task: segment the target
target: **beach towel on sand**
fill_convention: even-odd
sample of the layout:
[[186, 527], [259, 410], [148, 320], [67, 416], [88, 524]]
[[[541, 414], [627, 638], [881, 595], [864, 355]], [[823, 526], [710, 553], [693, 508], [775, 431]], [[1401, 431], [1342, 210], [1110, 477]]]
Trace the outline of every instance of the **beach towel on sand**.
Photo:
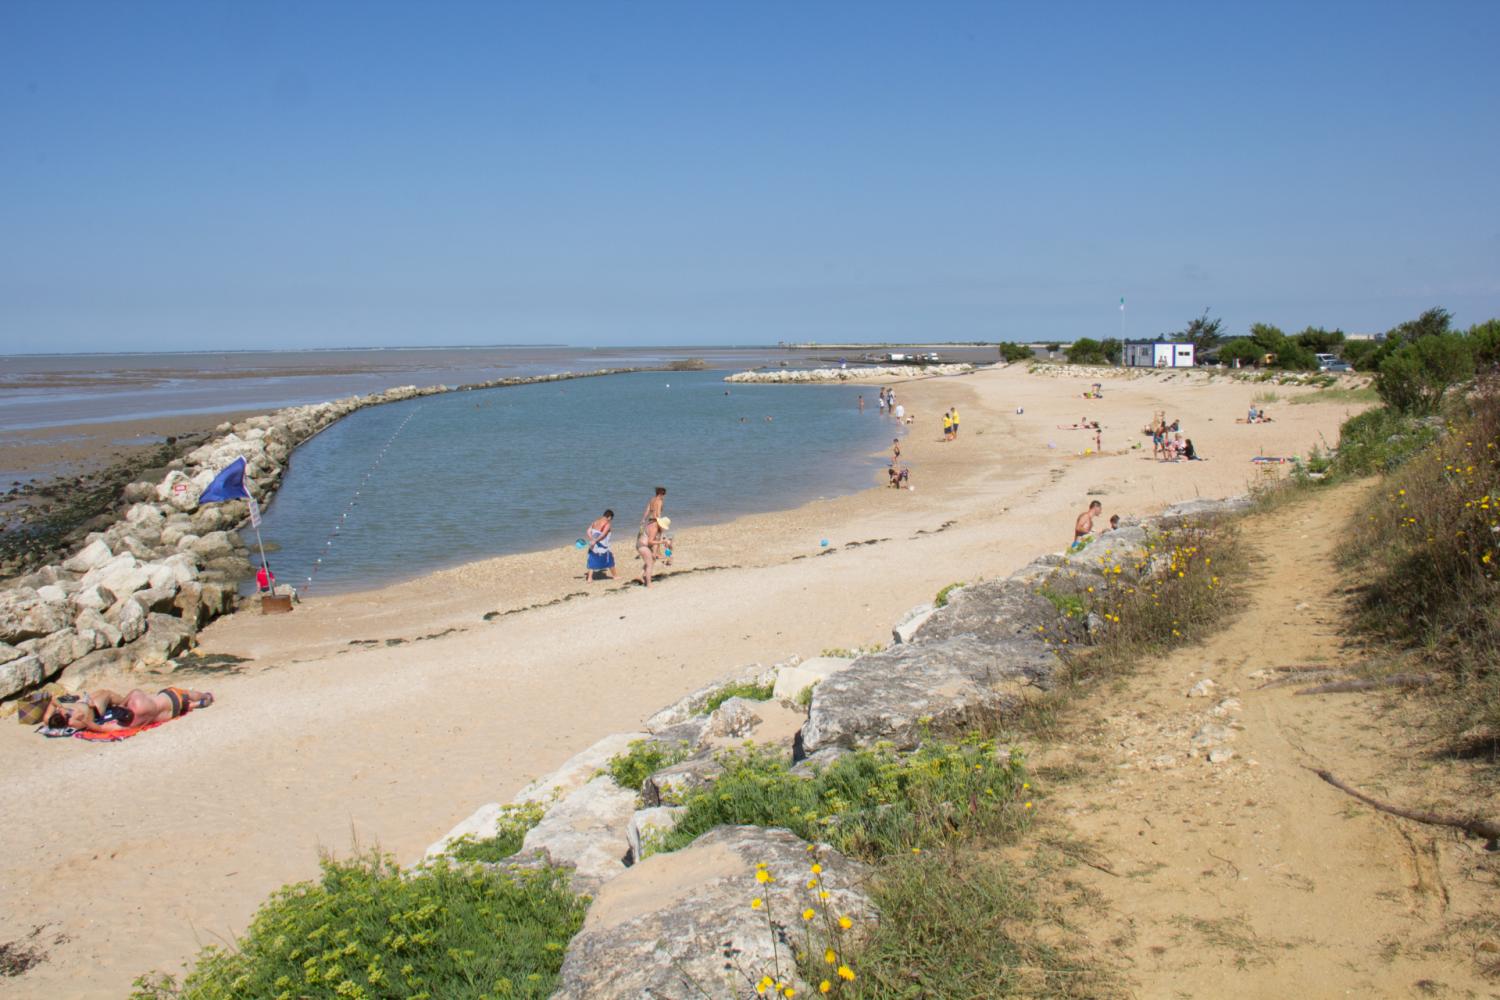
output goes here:
[[146, 725], [105, 732], [90, 732], [85, 730], [68, 728], [53, 728], [45, 726], [38, 727], [35, 731], [47, 738], [62, 738], [69, 737], [96, 742], [118, 742], [132, 737], [142, 732], [159, 727], [173, 720], [165, 719]]

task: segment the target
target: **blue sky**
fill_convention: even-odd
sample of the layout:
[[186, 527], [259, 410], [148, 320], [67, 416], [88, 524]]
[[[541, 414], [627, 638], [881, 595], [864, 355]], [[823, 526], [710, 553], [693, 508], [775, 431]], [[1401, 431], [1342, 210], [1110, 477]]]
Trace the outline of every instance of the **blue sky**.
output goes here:
[[1207, 306], [1237, 332], [1256, 321], [1374, 332], [1441, 304], [1465, 324], [1500, 315], [1500, 76], [1500, 3], [1349, 4], [663, 3], [4, 2], [0, 14], [0, 351], [513, 343], [629, 344], [766, 343], [782, 340], [1066, 339], [1119, 334], [1122, 294], [1129, 337], [1176, 329]]

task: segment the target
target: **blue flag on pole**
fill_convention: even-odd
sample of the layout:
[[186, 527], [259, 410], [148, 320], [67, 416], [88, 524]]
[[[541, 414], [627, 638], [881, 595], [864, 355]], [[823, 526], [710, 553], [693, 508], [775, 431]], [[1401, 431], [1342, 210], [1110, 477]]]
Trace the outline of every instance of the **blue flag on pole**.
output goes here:
[[202, 493], [197, 501], [201, 504], [247, 498], [251, 496], [243, 483], [246, 469], [245, 459], [240, 457], [223, 469]]

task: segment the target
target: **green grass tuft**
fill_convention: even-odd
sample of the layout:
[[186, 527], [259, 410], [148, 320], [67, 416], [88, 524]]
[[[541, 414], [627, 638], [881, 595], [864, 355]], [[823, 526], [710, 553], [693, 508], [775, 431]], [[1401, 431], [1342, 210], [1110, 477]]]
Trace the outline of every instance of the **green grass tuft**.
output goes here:
[[495, 835], [485, 838], [476, 838], [471, 834], [452, 841], [444, 854], [455, 862], [498, 862], [510, 857], [520, 850], [527, 832], [539, 823], [545, 811], [545, 805], [535, 802], [503, 805]]
[[951, 592], [966, 585], [963, 581], [958, 581], [947, 585], [940, 589], [935, 596], [934, 603], [936, 607], [941, 608], [947, 605]]
[[709, 712], [716, 710], [727, 700], [737, 697], [755, 701], [769, 700], [774, 694], [774, 684], [756, 684], [752, 682], [737, 682], [719, 689], [708, 698], [705, 708]]
[[686, 759], [693, 752], [686, 742], [681, 741], [675, 745], [649, 740], [637, 740], [631, 742], [625, 752], [612, 757], [604, 770], [619, 787], [637, 792], [649, 776], [657, 771]]

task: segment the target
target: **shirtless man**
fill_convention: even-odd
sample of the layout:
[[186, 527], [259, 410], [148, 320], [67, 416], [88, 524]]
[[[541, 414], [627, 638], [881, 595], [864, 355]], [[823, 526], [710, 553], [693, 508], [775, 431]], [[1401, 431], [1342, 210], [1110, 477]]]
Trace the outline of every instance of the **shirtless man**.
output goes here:
[[1087, 510], [1079, 515], [1075, 523], [1075, 533], [1072, 547], [1077, 547], [1082, 539], [1090, 535], [1093, 531], [1093, 518], [1102, 512], [1102, 503], [1096, 500], [1091, 502]]
[[138, 689], [128, 692], [125, 696], [103, 689], [66, 701], [54, 696], [43, 716], [50, 727], [79, 729], [91, 732], [113, 732], [125, 729], [141, 727], [180, 716], [194, 709], [207, 707], [215, 701], [212, 693], [169, 687], [153, 695]]

